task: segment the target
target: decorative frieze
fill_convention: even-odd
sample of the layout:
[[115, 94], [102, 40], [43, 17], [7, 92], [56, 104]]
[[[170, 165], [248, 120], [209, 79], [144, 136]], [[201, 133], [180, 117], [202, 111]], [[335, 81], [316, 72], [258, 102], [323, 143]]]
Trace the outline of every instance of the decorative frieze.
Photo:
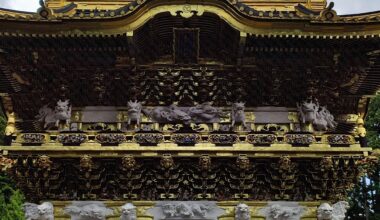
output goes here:
[[248, 143], [256, 145], [269, 145], [275, 143], [276, 139], [276, 135], [272, 134], [248, 134], [246, 139]]
[[111, 215], [113, 214], [113, 210], [106, 207], [103, 202], [91, 201], [74, 201], [72, 204], [64, 208], [64, 213], [71, 216], [71, 219], [80, 220], [106, 220], [106, 217]]
[[[23, 189], [26, 196], [33, 201], [42, 200], [75, 200], [75, 198], [105, 200], [103, 199], [120, 200], [126, 199], [141, 200], [163, 200], [167, 199], [186, 200], [215, 200], [219, 201], [232, 200], [248, 201], [255, 200], [295, 200], [300, 201], [333, 200], [346, 195], [347, 191], [341, 190], [351, 187], [363, 172], [365, 162], [360, 158], [355, 157], [339, 158], [291, 158], [285, 155], [279, 158], [254, 158], [242, 154], [237, 157], [219, 157], [212, 155], [202, 155], [198, 157], [182, 157], [177, 155], [165, 154], [160, 156], [146, 157], [127, 155], [119, 157], [105, 157], [101, 158], [95, 155], [82, 155], [75, 158], [52, 158], [26, 155], [17, 158], [17, 162], [8, 171], [19, 187]], [[346, 181], [339, 181], [342, 177]], [[37, 190], [44, 193], [36, 193]]]
[[230, 146], [238, 142], [239, 138], [238, 135], [234, 134], [210, 134], [209, 137], [209, 142], [210, 142], [218, 146], [219, 145], [221, 145]]
[[264, 208], [260, 210], [260, 214], [264, 215], [266, 220], [300, 220], [302, 216], [305, 212], [306, 211], [305, 207], [301, 206], [299, 206], [297, 202], [270, 202], [267, 207]]
[[41, 144], [45, 142], [46, 140], [45, 134], [37, 133], [25, 133], [21, 135], [23, 145], [24, 144]]
[[295, 146], [306, 146], [312, 144], [323, 144], [335, 146], [351, 146], [359, 144], [352, 134], [327, 134], [319, 135], [308, 133], [287, 133], [283, 134], [267, 133], [244, 133], [227, 131], [209, 132], [207, 125], [201, 125], [199, 131], [191, 127], [185, 128], [174, 125], [167, 125], [165, 132], [151, 131], [141, 131], [133, 134], [117, 132], [95, 132], [61, 133], [56, 134], [52, 133], [26, 133], [20, 134], [15, 141], [19, 144], [30, 145], [53, 144], [57, 142], [67, 146], [77, 146], [88, 141], [93, 143], [93, 140], [103, 145], [118, 145], [124, 143], [137, 143], [143, 146], [155, 146], [162, 142], [169, 143], [175, 143], [184, 146], [192, 146], [202, 141], [214, 144], [218, 146], [231, 146], [238, 143], [242, 143], [246, 142], [254, 145], [258, 147], [265, 146], [273, 146], [273, 144], [283, 144], [284, 142]]
[[143, 146], [149, 145], [152, 146], [156, 145], [164, 140], [164, 136], [160, 133], [139, 133], [134, 135], [134, 140], [139, 144]]
[[83, 143], [87, 140], [87, 136], [86, 134], [78, 133], [77, 134], [73, 133], [71, 134], [59, 134], [57, 138], [58, 142], [62, 143], [64, 145], [79, 145]]
[[154, 216], [154, 220], [163, 220], [167, 219], [178, 220], [176, 219], [189, 220], [193, 219], [217, 220], [224, 212], [224, 210], [220, 208], [216, 205], [216, 202], [200, 201], [159, 201], [155, 206], [155, 207], [148, 210], [148, 213]]
[[309, 145], [315, 142], [316, 141], [314, 136], [311, 134], [286, 134], [285, 137], [285, 141], [290, 144], [295, 145]]
[[176, 144], [184, 146], [192, 146], [199, 142], [201, 140], [201, 136], [199, 134], [193, 133], [176, 133], [178, 134], [173, 134], [171, 138]]
[[328, 135], [327, 138], [328, 143], [332, 145], [348, 145], [353, 144], [353, 140], [351, 135], [337, 134], [331, 134], [333, 135]]
[[96, 138], [96, 141], [104, 145], [117, 145], [122, 143], [126, 141], [126, 137], [124, 134], [116, 133], [103, 133], [96, 135], [95, 140]]

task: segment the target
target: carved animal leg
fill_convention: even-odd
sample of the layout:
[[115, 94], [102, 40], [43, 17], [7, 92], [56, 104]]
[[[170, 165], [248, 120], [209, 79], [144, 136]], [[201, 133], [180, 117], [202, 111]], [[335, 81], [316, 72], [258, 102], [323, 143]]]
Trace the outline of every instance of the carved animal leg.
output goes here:
[[128, 120], [127, 124], [130, 125], [131, 123], [131, 119], [129, 117]]
[[235, 123], [235, 120], [232, 120], [231, 127], [234, 127]]

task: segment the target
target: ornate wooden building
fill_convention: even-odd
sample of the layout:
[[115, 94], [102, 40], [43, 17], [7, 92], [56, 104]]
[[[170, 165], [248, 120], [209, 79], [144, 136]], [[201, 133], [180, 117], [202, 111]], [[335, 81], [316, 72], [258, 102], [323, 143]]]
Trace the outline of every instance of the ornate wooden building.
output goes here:
[[[0, 92], [2, 107], [8, 118], [5, 141], [7, 146], [1, 146], [0, 168], [13, 178], [30, 202], [54, 205], [54, 219], [113, 219], [135, 219], [124, 210], [135, 210], [138, 219], [333, 219], [320, 212], [331, 211], [335, 217], [344, 212], [347, 193], [375, 161], [371, 156], [371, 148], [367, 147], [363, 122], [370, 97], [380, 88], [380, 12], [339, 16], [325, 0], [114, 0], [48, 0], [34, 13], [0, 9]], [[28, 203], [26, 209], [40, 209]]]

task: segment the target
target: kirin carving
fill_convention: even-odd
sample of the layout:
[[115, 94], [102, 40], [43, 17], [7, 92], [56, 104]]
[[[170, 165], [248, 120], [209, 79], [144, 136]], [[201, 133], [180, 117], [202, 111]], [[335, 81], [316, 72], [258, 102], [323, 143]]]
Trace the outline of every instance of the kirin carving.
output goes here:
[[326, 203], [321, 204], [318, 209], [317, 212], [317, 216], [318, 220], [344, 220], [347, 210], [349, 207], [348, 203], [344, 201], [342, 201], [335, 203], [332, 207], [330, 204]]
[[48, 202], [45, 202], [40, 205], [39, 205], [32, 203], [26, 203], [23, 205], [23, 209], [25, 213], [25, 219], [28, 220], [54, 220], [54, 209], [52, 203]]
[[333, 129], [337, 126], [337, 122], [334, 121], [334, 116], [329, 112], [325, 106], [320, 106], [318, 102], [313, 102], [313, 100], [312, 99], [308, 99], [300, 104], [298, 103], [297, 102], [297, 107], [301, 123], [306, 124], [312, 124], [316, 130], [322, 131], [326, 131], [332, 129]]
[[141, 115], [142, 106], [140, 102], [134, 101], [135, 102], [129, 101], [128, 104], [128, 112], [127, 110], [128, 118], [128, 124], [129, 126], [132, 122], [136, 122], [137, 125], [140, 125], [140, 121]]
[[155, 108], [151, 110], [143, 109], [144, 114], [145, 114], [155, 122], [162, 123], [178, 123], [189, 124], [191, 120], [191, 118], [186, 112], [182, 110], [177, 106], [173, 104], [168, 107], [161, 106], [159, 107], [155, 107]]
[[54, 110], [49, 107], [48, 106], [48, 105], [43, 106], [39, 111], [39, 113], [36, 117], [38, 120], [44, 123], [44, 129], [46, 129], [50, 128], [54, 126], [58, 128], [59, 126], [60, 121], [65, 121], [65, 125], [69, 125], [71, 117], [71, 107], [68, 100], [63, 101], [59, 100], [56, 105], [55, 109]]
[[235, 220], [250, 220], [250, 209], [248, 205], [241, 203], [237, 205], [235, 209]]
[[137, 220], [136, 211], [136, 207], [131, 203], [127, 203], [121, 207], [121, 213], [120, 220]]
[[312, 123], [315, 121], [316, 117], [316, 113], [318, 110], [318, 106], [311, 100], [307, 100], [301, 103], [302, 104], [297, 103], [297, 107], [299, 115], [300, 120], [303, 124], [308, 123]]
[[304, 207], [296, 206], [292, 206], [292, 207], [279, 204], [273, 204], [261, 210], [261, 212], [266, 218], [266, 220], [300, 220], [301, 216], [304, 212]]
[[220, 121], [220, 117], [222, 113], [218, 108], [212, 106], [209, 102], [205, 102], [194, 107], [190, 107], [188, 111], [188, 113], [191, 117], [192, 121], [196, 123], [216, 123]]
[[245, 110], [245, 103], [241, 102], [236, 102], [238, 103], [233, 103], [232, 107], [231, 118], [232, 127], [236, 124], [242, 124], [245, 128], [246, 126], [246, 122], [244, 110]]
[[68, 206], [64, 208], [64, 213], [70, 215], [72, 220], [106, 220], [106, 216], [112, 215], [113, 214], [113, 210], [108, 208], [106, 208], [104, 204], [100, 202], [87, 202], [83, 201], [85, 202], [73, 202], [73, 205]]

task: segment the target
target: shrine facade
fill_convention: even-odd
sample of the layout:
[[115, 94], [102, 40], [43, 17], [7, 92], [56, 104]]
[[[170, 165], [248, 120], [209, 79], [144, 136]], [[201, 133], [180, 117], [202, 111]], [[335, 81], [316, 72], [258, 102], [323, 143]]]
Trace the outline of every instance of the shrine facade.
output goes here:
[[325, 0], [241, 0], [135, 0], [102, 1], [48, 0], [34, 13], [0, 9], [0, 94], [2, 107], [7, 117], [5, 145], [0, 147], [0, 169], [13, 179], [28, 201], [24, 206], [27, 220], [75, 219], [79, 220], [112, 219], [130, 220], [187, 219], [247, 220], [251, 219], [284, 220], [306, 219], [343, 220], [348, 207], [347, 195], [376, 160], [367, 144], [364, 123], [369, 101], [380, 87], [380, 12], [339, 16]]

